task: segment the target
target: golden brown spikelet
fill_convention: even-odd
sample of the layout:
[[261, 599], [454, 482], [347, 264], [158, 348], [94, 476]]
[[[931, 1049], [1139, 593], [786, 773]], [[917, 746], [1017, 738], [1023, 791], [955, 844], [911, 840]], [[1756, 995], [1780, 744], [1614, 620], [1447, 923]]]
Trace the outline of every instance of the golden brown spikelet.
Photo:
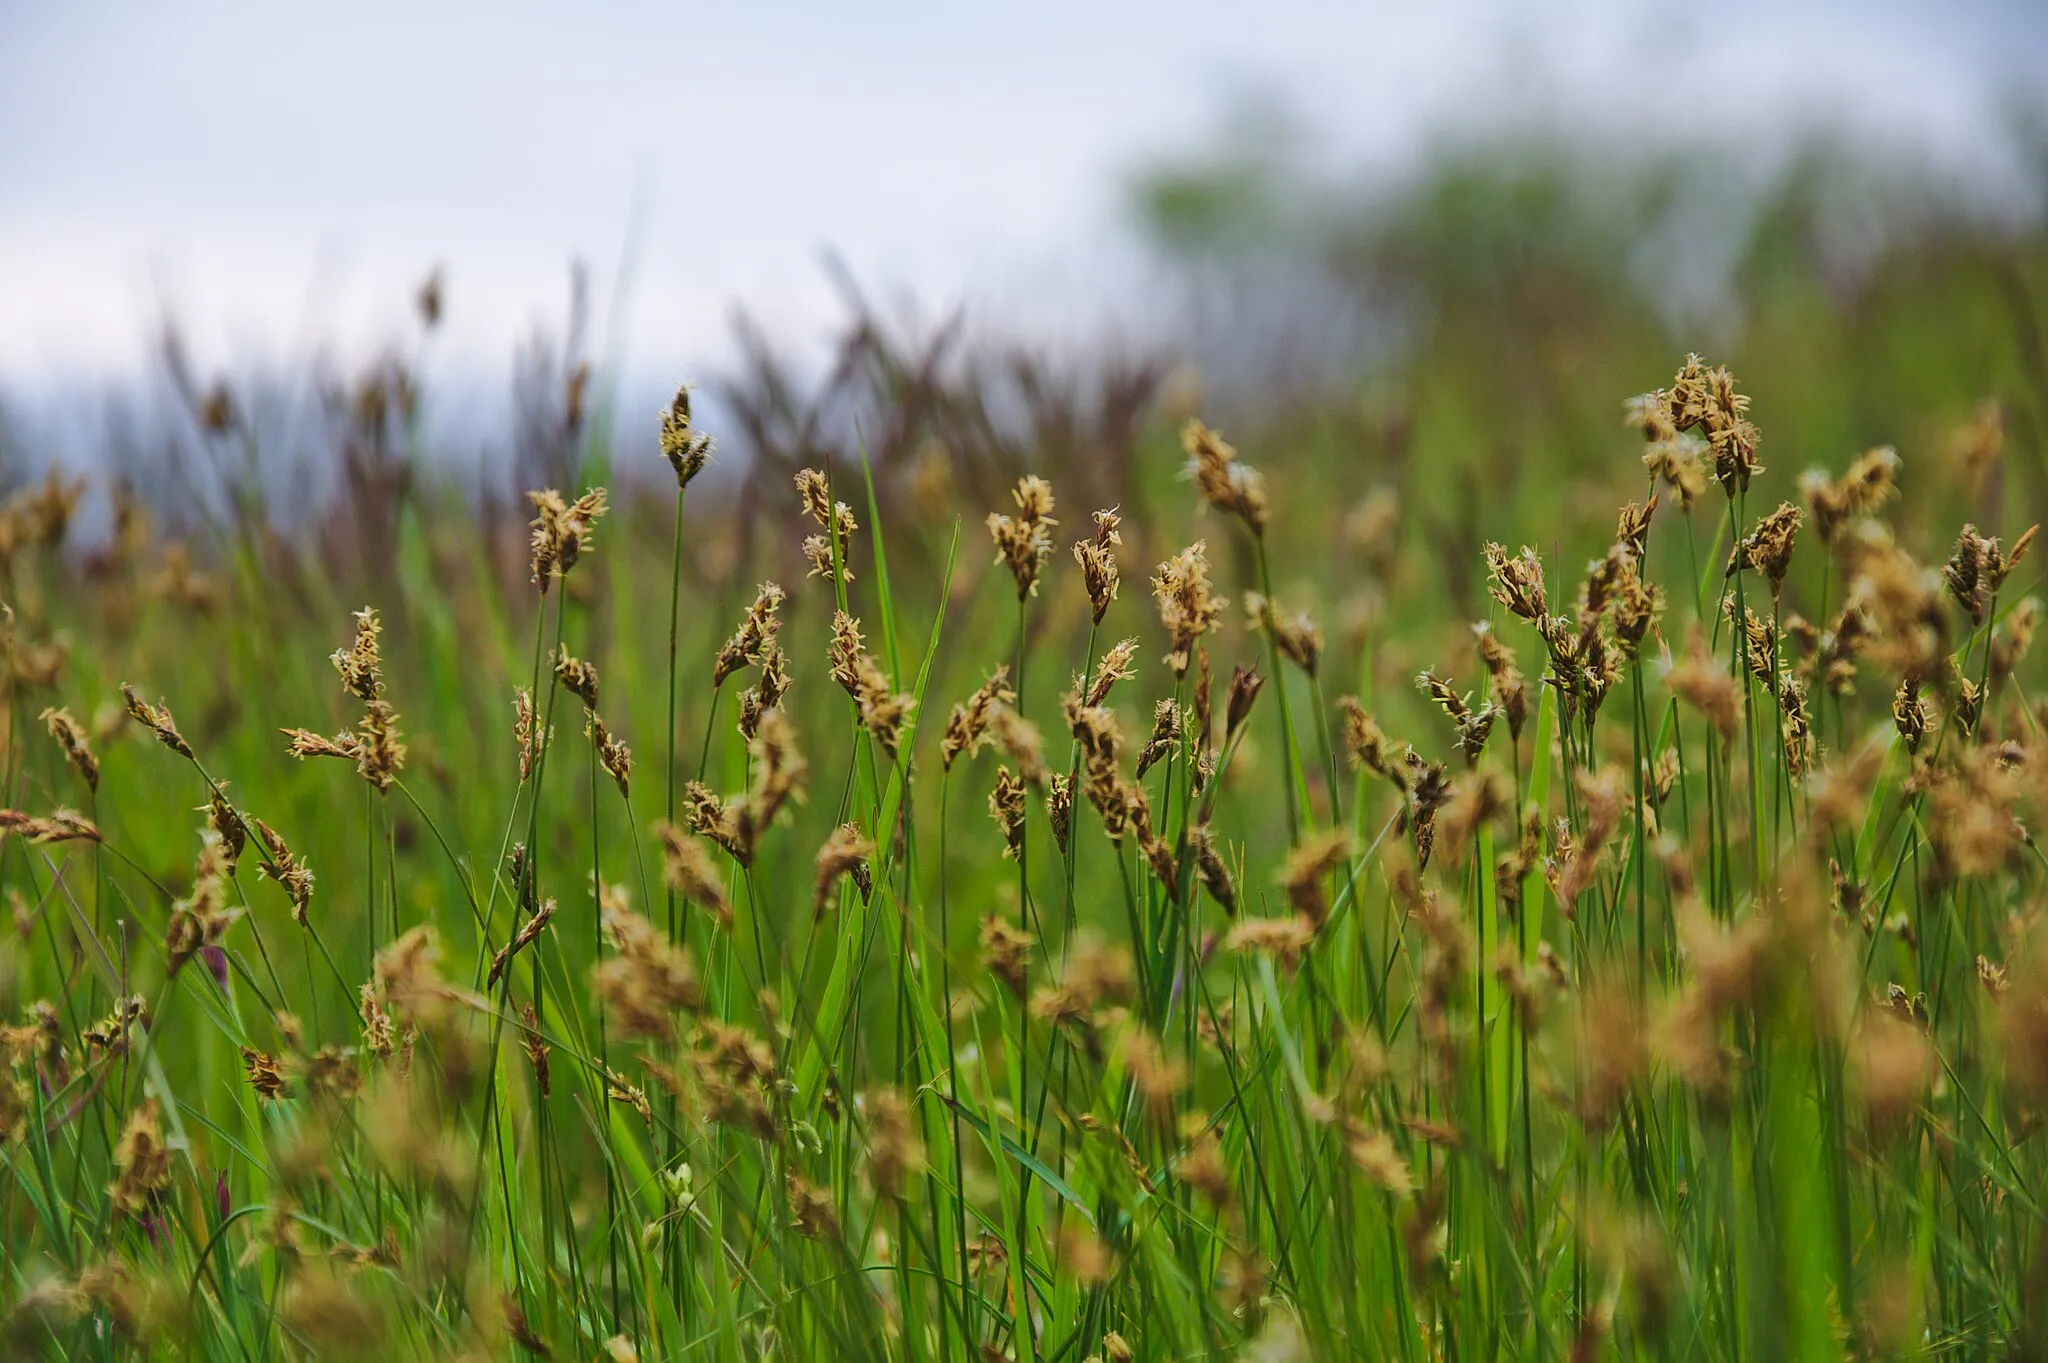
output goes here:
[[1015, 698], [1008, 684], [1009, 670], [1008, 665], [999, 665], [965, 703], [953, 705], [941, 744], [942, 766], [949, 770], [960, 756], [975, 757], [988, 739], [991, 722], [997, 711]]
[[1035, 938], [997, 916], [991, 915], [983, 919], [980, 931], [983, 966], [1006, 984], [1014, 995], [1020, 999], [1024, 998], [1029, 952]]
[[344, 733], [331, 738], [303, 728], [286, 728], [280, 731], [288, 737], [287, 754], [295, 758], [332, 757], [354, 762], [361, 758], [360, 742], [356, 735]]
[[153, 1097], [136, 1104], [130, 1113], [113, 1156], [115, 1182], [107, 1189], [114, 1206], [121, 1213], [132, 1217], [142, 1214], [155, 1198], [169, 1188], [171, 1180], [171, 1154], [162, 1137], [160, 1107]]
[[262, 1099], [273, 1101], [289, 1096], [289, 1084], [280, 1066], [279, 1057], [244, 1046], [240, 1049], [245, 1071], [251, 1086]]
[[1488, 671], [1490, 697], [1508, 723], [1511, 736], [1518, 740], [1529, 714], [1530, 704], [1530, 687], [1518, 667], [1515, 652], [1499, 639], [1487, 621], [1474, 623], [1473, 632], [1482, 661]]
[[1181, 431], [1181, 441], [1189, 460], [1188, 472], [1202, 498], [1219, 510], [1238, 517], [1255, 535], [1262, 536], [1270, 512], [1262, 474], [1239, 460], [1235, 449], [1199, 420], [1189, 420]]
[[401, 1022], [416, 1024], [438, 1021], [456, 994], [439, 973], [441, 942], [432, 925], [422, 924], [410, 929], [376, 954], [373, 970], [374, 993], [377, 1000]]
[[1272, 956], [1291, 972], [1316, 939], [1317, 925], [1304, 914], [1276, 918], [1245, 918], [1232, 927], [1225, 940], [1226, 946], [1233, 951]]
[[1728, 577], [1745, 569], [1757, 569], [1765, 574], [1775, 596], [1779, 594], [1789, 567], [1796, 535], [1801, 522], [1801, 512], [1797, 506], [1787, 501], [1756, 522], [1751, 531], [1738, 542], [1731, 553], [1726, 572]]
[[1226, 746], [1234, 739], [1247, 721], [1265, 680], [1255, 667], [1240, 665], [1234, 669], [1226, 694], [1225, 721], [1225, 740]]
[[1005, 757], [1016, 766], [1018, 775], [1027, 786], [1042, 790], [1047, 787], [1051, 774], [1044, 760], [1044, 739], [1037, 726], [1025, 718], [1009, 705], [1003, 705], [996, 710], [992, 724], [995, 744]]
[[1092, 539], [1076, 541], [1073, 548], [1074, 555], [1082, 570], [1085, 589], [1091, 604], [1094, 624], [1100, 625], [1110, 605], [1116, 597], [1120, 583], [1120, 569], [1113, 551], [1121, 542], [1117, 509], [1113, 507], [1092, 513], [1097, 528]]
[[1249, 592], [1243, 600], [1251, 627], [1266, 633], [1272, 638], [1279, 653], [1312, 677], [1316, 674], [1324, 644], [1323, 633], [1306, 612], [1283, 613], [1261, 593]]
[[154, 705], [142, 700], [131, 684], [123, 683], [121, 689], [128, 713], [139, 723], [151, 730], [163, 745], [182, 756], [189, 758], [193, 756], [193, 750], [179, 732], [168, 706], [160, 702]]
[[703, 469], [714, 446], [713, 438], [693, 425], [690, 388], [685, 384], [679, 386], [671, 403], [661, 413], [659, 432], [660, 449], [676, 474], [678, 489], [685, 488]]
[[[1088, 679], [1085, 704], [1089, 706], [1100, 706], [1106, 701], [1115, 684], [1135, 676], [1134, 661], [1138, 648], [1138, 640], [1134, 637], [1128, 637], [1111, 644], [1096, 661], [1092, 678]], [[1081, 686], [1077, 678], [1076, 690]]]
[[1193, 854], [1196, 873], [1203, 887], [1226, 913], [1234, 916], [1238, 910], [1235, 887], [1230, 871], [1216, 848], [1213, 834], [1208, 824], [1194, 824], [1187, 831], [1188, 846]]
[[599, 714], [593, 709], [588, 715], [586, 734], [592, 741], [602, 768], [616, 783], [622, 798], [630, 798], [630, 779], [633, 760], [630, 748], [624, 741], [614, 737]]
[[779, 609], [785, 597], [783, 589], [771, 580], [760, 584], [755, 599], [732, 636], [719, 649], [714, 659], [713, 676], [714, 685], [721, 685], [733, 673], [745, 666], [762, 663], [767, 650], [773, 646], [780, 628]]
[[815, 857], [814, 918], [822, 918], [842, 879], [851, 878], [864, 903], [868, 902], [873, 892], [873, 882], [868, 862], [875, 852], [874, 844], [853, 825], [849, 823], [838, 826], [820, 847]]
[[543, 932], [551, 921], [557, 909], [556, 901], [550, 898], [543, 901], [521, 926], [510, 942], [493, 955], [486, 980], [486, 987], [494, 987], [512, 961]]
[[403, 766], [407, 749], [399, 740], [395, 722], [397, 717], [387, 701], [378, 700], [369, 703], [357, 730], [357, 765], [359, 774], [379, 791], [387, 790]]
[[1072, 830], [1073, 786], [1072, 779], [1063, 772], [1050, 775], [1046, 797], [1048, 819], [1057, 845], [1064, 853], [1068, 848]]
[[850, 583], [853, 579], [849, 558], [852, 538], [858, 524], [847, 503], [831, 501], [829, 482], [823, 473], [807, 467], [794, 476], [803, 513], [828, 534], [809, 536], [800, 547], [810, 566], [810, 576], [833, 580], [835, 573], [835, 555], [838, 582]]
[[1489, 541], [1484, 550], [1489, 570], [1491, 596], [1512, 614], [1528, 622], [1542, 624], [1548, 619], [1548, 605], [1541, 560], [1533, 548], [1525, 546], [1517, 556], [1510, 558], [1502, 545]]
[[989, 798], [990, 815], [1004, 835], [1005, 856], [1015, 859], [1022, 855], [1026, 808], [1024, 783], [1006, 766], [998, 766], [994, 785]]
[[1897, 1133], [1926, 1094], [1936, 1072], [1936, 1059], [1928, 1040], [1919, 1027], [1899, 1019], [1885, 1009], [1864, 1009], [1849, 1050], [1858, 1093], [1873, 1133], [1883, 1138]]
[[554, 674], [557, 682], [579, 700], [587, 710], [595, 710], [598, 704], [600, 681], [598, 671], [592, 663], [572, 655], [563, 646], [554, 660]]
[[91, 750], [85, 729], [66, 708], [45, 708], [40, 715], [52, 738], [64, 752], [67, 761], [92, 791], [97, 791], [100, 774], [99, 760]]
[[1319, 928], [1328, 916], [1329, 907], [1325, 879], [1349, 859], [1353, 848], [1349, 833], [1341, 828], [1311, 834], [1290, 852], [1278, 878], [1291, 906]]
[[365, 702], [377, 701], [382, 693], [380, 637], [382, 626], [374, 607], [366, 607], [354, 614], [354, 636], [351, 644], [330, 654], [330, 660], [340, 675], [345, 692]]
[[1172, 645], [1165, 659], [1176, 677], [1184, 675], [1190, 665], [1196, 642], [1219, 625], [1228, 600], [1212, 593], [1205, 547], [1199, 540], [1157, 566], [1151, 583], [1160, 621]]
[[307, 1342], [318, 1356], [330, 1357], [361, 1356], [375, 1350], [385, 1338], [386, 1320], [381, 1307], [361, 1293], [357, 1284], [328, 1266], [312, 1265], [293, 1276], [280, 1295], [277, 1315], [294, 1336]]
[[608, 512], [606, 489], [598, 487], [585, 492], [571, 503], [552, 488], [526, 493], [537, 514], [531, 524], [530, 549], [532, 580], [545, 597], [555, 576], [565, 576], [589, 545], [596, 521]]
[[1150, 768], [1173, 752], [1181, 737], [1181, 713], [1176, 703], [1171, 698], [1162, 698], [1155, 703], [1153, 727], [1145, 743], [1141, 748], [1136, 763], [1136, 775], [1141, 781]]
[[624, 1037], [668, 1042], [675, 1040], [675, 1016], [683, 1009], [696, 1007], [701, 1001], [701, 992], [687, 952], [669, 941], [653, 924], [616, 901], [601, 908], [602, 926], [617, 954], [598, 963], [592, 970], [593, 985], [606, 1006], [608, 1019]]
[[833, 1196], [829, 1190], [791, 1172], [787, 1180], [791, 1227], [800, 1235], [813, 1240], [836, 1239], [840, 1233]]
[[1399, 753], [1375, 720], [1364, 708], [1356, 697], [1347, 695], [1339, 698], [1338, 704], [1343, 720], [1343, 743], [1353, 769], [1361, 768], [1400, 783], [1401, 773]]
[[739, 812], [738, 827], [749, 858], [759, 838], [788, 803], [801, 797], [802, 785], [807, 772], [807, 762], [797, 746], [794, 727], [779, 710], [765, 713], [758, 733], [749, 747], [753, 757], [754, 778]]
[[662, 846], [664, 877], [667, 884], [679, 894], [705, 907], [722, 926], [730, 928], [732, 920], [732, 909], [722, 880], [702, 844], [668, 821], [658, 821], [655, 826], [656, 835]]
[[80, 815], [70, 810], [59, 809], [46, 816], [33, 816], [18, 810], [0, 808], [0, 833], [14, 833], [35, 844], [41, 845], [73, 841], [100, 842], [103, 838], [97, 827]]
[[1011, 573], [1019, 601], [1035, 595], [1043, 566], [1052, 551], [1051, 529], [1059, 523], [1052, 516], [1054, 498], [1050, 484], [1035, 475], [1025, 475], [1012, 492], [1017, 514], [990, 513], [985, 523], [997, 551], [996, 563], [1005, 565]]
[[173, 903], [166, 929], [167, 972], [173, 975], [200, 950], [217, 945], [229, 927], [243, 914], [240, 908], [229, 909], [226, 897], [230, 871], [219, 836], [208, 827], [201, 833], [201, 846], [189, 895]]
[[258, 870], [274, 880], [285, 890], [293, 905], [294, 919], [303, 927], [308, 925], [307, 912], [313, 885], [313, 874], [307, 865], [293, 854], [282, 837], [263, 820], [253, 820], [255, 832], [264, 852], [265, 862]]
[[550, 1056], [552, 1048], [543, 1038], [535, 1009], [529, 1005], [522, 1005], [520, 1009], [522, 1024], [520, 1031], [520, 1042], [535, 1076], [535, 1085], [544, 1098], [551, 1090]]
[[1703, 638], [1696, 627], [1688, 636], [1686, 657], [1669, 672], [1667, 683], [1674, 694], [1698, 710], [1725, 740], [1733, 738], [1739, 718], [1740, 688], [1717, 659], [1708, 654]]
[[551, 736], [551, 731], [540, 724], [531, 691], [523, 686], [515, 689], [515, 739], [518, 749], [519, 775], [522, 785], [530, 779]]

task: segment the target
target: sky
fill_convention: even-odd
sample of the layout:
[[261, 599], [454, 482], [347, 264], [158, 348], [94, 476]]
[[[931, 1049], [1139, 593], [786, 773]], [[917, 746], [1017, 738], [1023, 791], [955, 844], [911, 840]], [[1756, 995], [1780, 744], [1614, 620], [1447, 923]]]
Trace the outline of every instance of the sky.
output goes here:
[[869, 289], [1057, 329], [1145, 311], [1118, 188], [1147, 158], [1200, 146], [1225, 109], [1255, 93], [1286, 100], [1332, 166], [1399, 167], [1441, 139], [1539, 115], [1594, 139], [1714, 134], [1772, 143], [1813, 122], [1841, 126], [1998, 176], [2007, 101], [2048, 85], [2048, 25], [2028, 3], [1696, 4], [1472, 0], [1366, 6], [1272, 0], [1253, 7], [1183, 0], [697, 5], [608, 0], [571, 4], [168, 0], [145, 4], [0, 0], [0, 391], [146, 368], [164, 316], [178, 316], [203, 371], [324, 353], [363, 354], [406, 328], [412, 286], [438, 263], [447, 269], [446, 353], [502, 365], [520, 338], [563, 317], [570, 260], [589, 262], [606, 350], [653, 369], [729, 354], [730, 309], [743, 302], [775, 336], [822, 337], [840, 313], [820, 259], [832, 250]]

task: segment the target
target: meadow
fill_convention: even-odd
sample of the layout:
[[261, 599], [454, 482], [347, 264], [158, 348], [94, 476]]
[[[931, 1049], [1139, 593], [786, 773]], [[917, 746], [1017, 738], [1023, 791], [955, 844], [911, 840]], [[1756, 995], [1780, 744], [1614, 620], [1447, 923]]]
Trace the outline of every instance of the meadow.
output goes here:
[[[327, 403], [337, 489], [316, 515], [285, 525], [249, 477], [259, 428], [234, 382], [187, 383], [177, 438], [220, 485], [189, 506], [145, 481], [21, 475], [0, 519], [6, 633], [0, 937], [0, 1345], [10, 1357], [1261, 1359], [2048, 1357], [2048, 937], [2034, 824], [2048, 807], [2036, 632], [2048, 377], [2035, 320], [2043, 237], [1916, 236], [1847, 285], [1805, 264], [1791, 213], [1753, 242], [1731, 353], [1703, 359], [1555, 251], [1442, 232], [1455, 185], [1418, 211], [1437, 236], [1436, 327], [1396, 372], [1341, 392], [1207, 412], [1199, 386], [1162, 365], [974, 366], [860, 320], [814, 393], [762, 356], [726, 395], [740, 430], [705, 431], [686, 387], [660, 412], [615, 411], [588, 367], [564, 364], [523, 409], [534, 484], [476, 492], [437, 478], [420, 445], [422, 381], [398, 358], [338, 381]], [[81, 498], [100, 499], [106, 530], [80, 535]]]

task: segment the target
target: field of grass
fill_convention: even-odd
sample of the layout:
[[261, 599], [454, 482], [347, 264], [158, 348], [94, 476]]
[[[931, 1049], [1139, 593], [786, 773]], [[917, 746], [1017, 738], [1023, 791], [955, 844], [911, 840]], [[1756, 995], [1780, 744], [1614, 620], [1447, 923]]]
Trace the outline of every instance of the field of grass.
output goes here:
[[[638, 433], [573, 374], [549, 407], [562, 485], [477, 500], [415, 471], [419, 392], [401, 368], [375, 370], [337, 403], [342, 491], [324, 520], [281, 527], [233, 480], [208, 526], [164, 527], [147, 491], [110, 484], [107, 534], [76, 543], [80, 482], [26, 481], [0, 515], [6, 647], [0, 886], [0, 1353], [71, 1358], [1651, 1358], [2048, 1357], [2048, 932], [2035, 824], [2048, 810], [2032, 523], [2043, 500], [2040, 239], [1929, 247], [1834, 295], [1767, 240], [1731, 375], [1521, 254], [1484, 299], [1440, 292], [1441, 324], [1398, 373], [1355, 394], [1258, 412], [1225, 443], [1185, 386], [1137, 369], [1042, 403], [1019, 435], [866, 337], [872, 446], [830, 436], [764, 368], [737, 398], [751, 453], [714, 449], [682, 396]], [[254, 434], [228, 387], [192, 394], [189, 438], [211, 468], [239, 468]]]

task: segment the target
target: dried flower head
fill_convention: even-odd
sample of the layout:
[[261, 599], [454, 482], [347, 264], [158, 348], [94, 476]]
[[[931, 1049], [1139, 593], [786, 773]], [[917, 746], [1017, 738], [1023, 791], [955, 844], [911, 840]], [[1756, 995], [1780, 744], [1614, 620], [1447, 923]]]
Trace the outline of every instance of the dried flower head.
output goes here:
[[1165, 660], [1178, 678], [1187, 671], [1196, 641], [1218, 626], [1228, 601], [1212, 593], [1204, 544], [1199, 541], [1158, 565], [1151, 583], [1161, 622], [1172, 644]]
[[380, 644], [381, 623], [374, 608], [366, 607], [354, 614], [354, 635], [351, 645], [332, 653], [330, 660], [340, 675], [346, 692], [365, 702], [378, 701], [382, 692]]
[[1512, 614], [1526, 621], [1540, 625], [1548, 619], [1548, 607], [1541, 560], [1535, 549], [1525, 546], [1517, 556], [1510, 558], [1502, 545], [1489, 541], [1484, 550], [1489, 570], [1491, 596]]
[[868, 862], [875, 852], [874, 844], [851, 823], [837, 826], [817, 852], [814, 886], [814, 918], [822, 918], [842, 879], [851, 878], [864, 903], [869, 901], [874, 888]]
[[[312, 892], [313, 874], [304, 862], [295, 856], [280, 835], [261, 819], [251, 820], [258, 841], [263, 851], [264, 863], [259, 869], [261, 873], [276, 881], [292, 901], [294, 918], [302, 927], [307, 925], [307, 910]], [[229, 845], [224, 839], [222, 845], [224, 854]]]
[[99, 760], [91, 750], [86, 730], [66, 708], [45, 708], [39, 716], [65, 755], [67, 761], [92, 791], [97, 791], [100, 774]]
[[114, 1154], [115, 1182], [107, 1189], [114, 1205], [123, 1215], [138, 1216], [145, 1212], [156, 1198], [169, 1188], [171, 1180], [171, 1153], [162, 1136], [159, 1104], [153, 1097], [136, 1104], [131, 1111]]
[[1499, 640], [1487, 621], [1474, 623], [1473, 630], [1479, 653], [1489, 675], [1489, 694], [1507, 721], [1512, 737], [1518, 740], [1530, 712], [1530, 687], [1518, 667], [1515, 652]]
[[1728, 577], [1745, 569], [1761, 570], [1770, 582], [1774, 596], [1780, 593], [1790, 564], [1794, 540], [1802, 518], [1799, 508], [1789, 502], [1780, 504], [1773, 512], [1757, 521], [1751, 531], [1738, 542], [1731, 553], [1726, 572]]
[[1190, 419], [1182, 429], [1181, 441], [1189, 460], [1188, 472], [1203, 499], [1219, 510], [1238, 517], [1256, 535], [1263, 535], [1268, 515], [1268, 505], [1263, 478], [1259, 472], [1238, 460], [1236, 450], [1202, 422]]
[[554, 672], [557, 683], [577, 697], [587, 710], [594, 711], [598, 705], [600, 678], [594, 664], [573, 656], [562, 646], [554, 662]]
[[528, 492], [527, 496], [536, 511], [529, 536], [532, 579], [545, 596], [554, 577], [566, 575], [590, 544], [596, 523], [608, 510], [606, 490], [594, 487], [579, 496], [574, 502], [567, 502], [554, 488]]
[[622, 796], [629, 798], [630, 777], [633, 759], [629, 745], [612, 735], [599, 714], [593, 710], [589, 712], [586, 733], [592, 742], [600, 764], [606, 773], [612, 777]]
[[662, 847], [664, 876], [667, 885], [685, 898], [703, 905], [722, 926], [729, 927], [732, 921], [732, 909], [722, 880], [703, 844], [672, 823], [660, 821], [655, 824], [655, 833]]
[[686, 487], [703, 469], [714, 446], [713, 438], [693, 426], [690, 390], [686, 384], [679, 387], [671, 403], [661, 414], [659, 433], [659, 447], [675, 472], [679, 489]]
[[989, 800], [990, 813], [1004, 837], [1006, 856], [1014, 859], [1022, 856], [1026, 808], [1024, 783], [1006, 766], [999, 766]]
[[593, 967], [593, 985], [608, 1009], [608, 1019], [627, 1037], [669, 1042], [675, 1038], [674, 1015], [682, 1009], [696, 1007], [702, 998], [687, 952], [667, 939], [654, 925], [615, 901], [601, 908], [604, 933], [618, 953]]
[[515, 739], [518, 747], [520, 780], [522, 784], [529, 780], [551, 735], [551, 729], [544, 729], [539, 722], [532, 693], [525, 686], [515, 689]]
[[1350, 836], [1344, 829], [1332, 829], [1312, 834], [1291, 850], [1278, 878], [1291, 906], [1319, 929], [1327, 917], [1330, 908], [1325, 883], [1331, 872], [1346, 863], [1352, 852]]
[[1121, 544], [1120, 518], [1115, 507], [1093, 512], [1096, 529], [1092, 539], [1077, 541], [1074, 546], [1074, 555], [1083, 572], [1084, 585], [1092, 606], [1094, 623], [1099, 625], [1117, 594], [1120, 583], [1120, 571], [1113, 549]]
[[1823, 543], [1833, 549], [1856, 518], [1871, 515], [1897, 495], [1896, 476], [1901, 462], [1891, 446], [1873, 448], [1855, 460], [1838, 481], [1819, 469], [1810, 470], [1799, 478], [1799, 487], [1815, 531]]
[[557, 911], [557, 901], [551, 898], [541, 902], [535, 911], [529, 915], [508, 944], [494, 954], [487, 974], [486, 987], [495, 987], [512, 961], [544, 931]]
[[992, 720], [998, 711], [1015, 698], [1008, 684], [1009, 672], [1007, 665], [998, 665], [985, 682], [965, 702], [953, 705], [941, 744], [942, 765], [948, 771], [960, 756], [975, 757], [987, 740]]
[[193, 757], [193, 750], [179, 732], [168, 706], [161, 702], [153, 705], [141, 699], [131, 684], [123, 683], [121, 689], [127, 711], [134, 720], [152, 731], [163, 745], [179, 755], [189, 758]]
[[980, 933], [983, 965], [991, 973], [1004, 982], [1020, 1000], [1025, 996], [1029, 952], [1035, 938], [997, 916], [992, 915], [983, 919]]
[[1042, 567], [1052, 552], [1051, 528], [1059, 523], [1052, 518], [1054, 499], [1050, 484], [1033, 474], [1021, 479], [1012, 493], [1017, 510], [1016, 516], [991, 512], [985, 523], [997, 550], [996, 562], [1006, 565], [1013, 577], [1019, 601], [1035, 594]]

